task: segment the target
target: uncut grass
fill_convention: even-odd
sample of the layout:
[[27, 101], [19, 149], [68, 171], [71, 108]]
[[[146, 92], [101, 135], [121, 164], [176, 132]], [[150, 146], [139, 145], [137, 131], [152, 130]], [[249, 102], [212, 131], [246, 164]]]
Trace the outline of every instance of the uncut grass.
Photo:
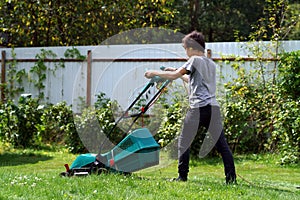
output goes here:
[[169, 179], [177, 176], [177, 168], [176, 161], [161, 162], [161, 165], [136, 172], [131, 176], [125, 176], [117, 174], [103, 174], [99, 176], [94, 175], [85, 177], [62, 178], [57, 175], [64, 170], [63, 164], [72, 162], [76, 156], [62, 151], [55, 152], [33, 151], [23, 151], [21, 152], [7, 153], [0, 155], [0, 199], [300, 199], [300, 192], [297, 188], [300, 184], [300, 171], [299, 166], [284, 167], [276, 164], [276, 157], [267, 156], [242, 156], [236, 158], [237, 171], [240, 177], [238, 177], [238, 185], [232, 185], [228, 186], [224, 184], [223, 169], [222, 163], [220, 158], [208, 158], [200, 160], [192, 160], [189, 181], [185, 183], [170, 182]]

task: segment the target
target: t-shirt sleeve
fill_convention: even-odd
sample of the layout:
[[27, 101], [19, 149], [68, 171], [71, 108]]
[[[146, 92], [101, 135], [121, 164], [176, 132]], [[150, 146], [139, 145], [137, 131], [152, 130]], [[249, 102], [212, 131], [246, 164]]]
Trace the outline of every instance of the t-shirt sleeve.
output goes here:
[[189, 59], [182, 67], [187, 70], [188, 73], [186, 74], [190, 74], [194, 72], [193, 61], [194, 63], [194, 58], [193, 57]]

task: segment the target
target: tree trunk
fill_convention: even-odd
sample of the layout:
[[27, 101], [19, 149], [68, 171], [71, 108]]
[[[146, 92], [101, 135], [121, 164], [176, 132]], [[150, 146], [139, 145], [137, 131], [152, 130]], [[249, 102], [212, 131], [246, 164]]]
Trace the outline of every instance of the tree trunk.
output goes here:
[[191, 0], [190, 3], [190, 31], [196, 30], [199, 25], [198, 21], [199, 11], [199, 0]]

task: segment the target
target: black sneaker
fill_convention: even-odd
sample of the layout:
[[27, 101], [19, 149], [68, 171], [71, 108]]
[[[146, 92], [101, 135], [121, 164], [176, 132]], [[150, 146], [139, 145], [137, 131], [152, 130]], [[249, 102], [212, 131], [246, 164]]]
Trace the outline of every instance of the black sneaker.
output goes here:
[[236, 175], [234, 174], [227, 174], [225, 180], [226, 180], [226, 184], [237, 184], [236, 177]]
[[183, 177], [179, 176], [176, 178], [174, 178], [170, 181], [177, 182], [186, 182], [187, 181], [187, 177]]

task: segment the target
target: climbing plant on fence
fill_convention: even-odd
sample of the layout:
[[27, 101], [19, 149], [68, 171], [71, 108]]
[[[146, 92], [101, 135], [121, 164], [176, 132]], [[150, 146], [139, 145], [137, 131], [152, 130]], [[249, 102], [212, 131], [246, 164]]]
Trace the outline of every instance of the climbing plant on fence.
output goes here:
[[55, 75], [55, 73], [58, 67], [64, 67], [64, 66], [63, 62], [56, 63], [54, 64], [54, 68], [52, 68], [45, 64], [45, 59], [48, 58], [55, 58], [58, 56], [50, 50], [48, 50], [42, 49], [40, 53], [36, 55], [37, 62], [35, 63], [33, 67], [31, 67], [30, 71], [29, 71], [31, 75], [29, 79], [29, 81], [33, 83], [33, 84], [38, 90], [38, 98], [40, 99], [44, 99], [45, 96], [44, 95], [45, 81], [47, 77], [47, 73], [49, 72]]
[[17, 67], [16, 54], [14, 51], [14, 49], [13, 48], [11, 52], [13, 60], [7, 63], [7, 74], [6, 74], [8, 82], [1, 85], [7, 99], [13, 99], [18, 95], [23, 92], [24, 92], [23, 80], [27, 77], [25, 69], [18, 69]]
[[0, 85], [6, 99], [7, 100], [13, 100], [18, 98], [25, 90], [25, 85], [30, 86], [30, 85], [38, 91], [38, 98], [41, 100], [45, 98], [44, 90], [46, 86], [46, 82], [50, 75], [55, 77], [58, 69], [65, 67], [64, 59], [75, 59], [80, 61], [84, 61], [86, 57], [80, 54], [79, 50], [73, 47], [66, 50], [64, 54], [64, 58], [57, 58], [57, 54], [56, 54], [51, 50], [42, 49], [35, 57], [37, 61], [29, 69], [25, 69], [17, 60], [17, 56], [13, 48], [11, 52], [13, 58], [5, 64], [6, 70], [6, 83], [3, 83]]

